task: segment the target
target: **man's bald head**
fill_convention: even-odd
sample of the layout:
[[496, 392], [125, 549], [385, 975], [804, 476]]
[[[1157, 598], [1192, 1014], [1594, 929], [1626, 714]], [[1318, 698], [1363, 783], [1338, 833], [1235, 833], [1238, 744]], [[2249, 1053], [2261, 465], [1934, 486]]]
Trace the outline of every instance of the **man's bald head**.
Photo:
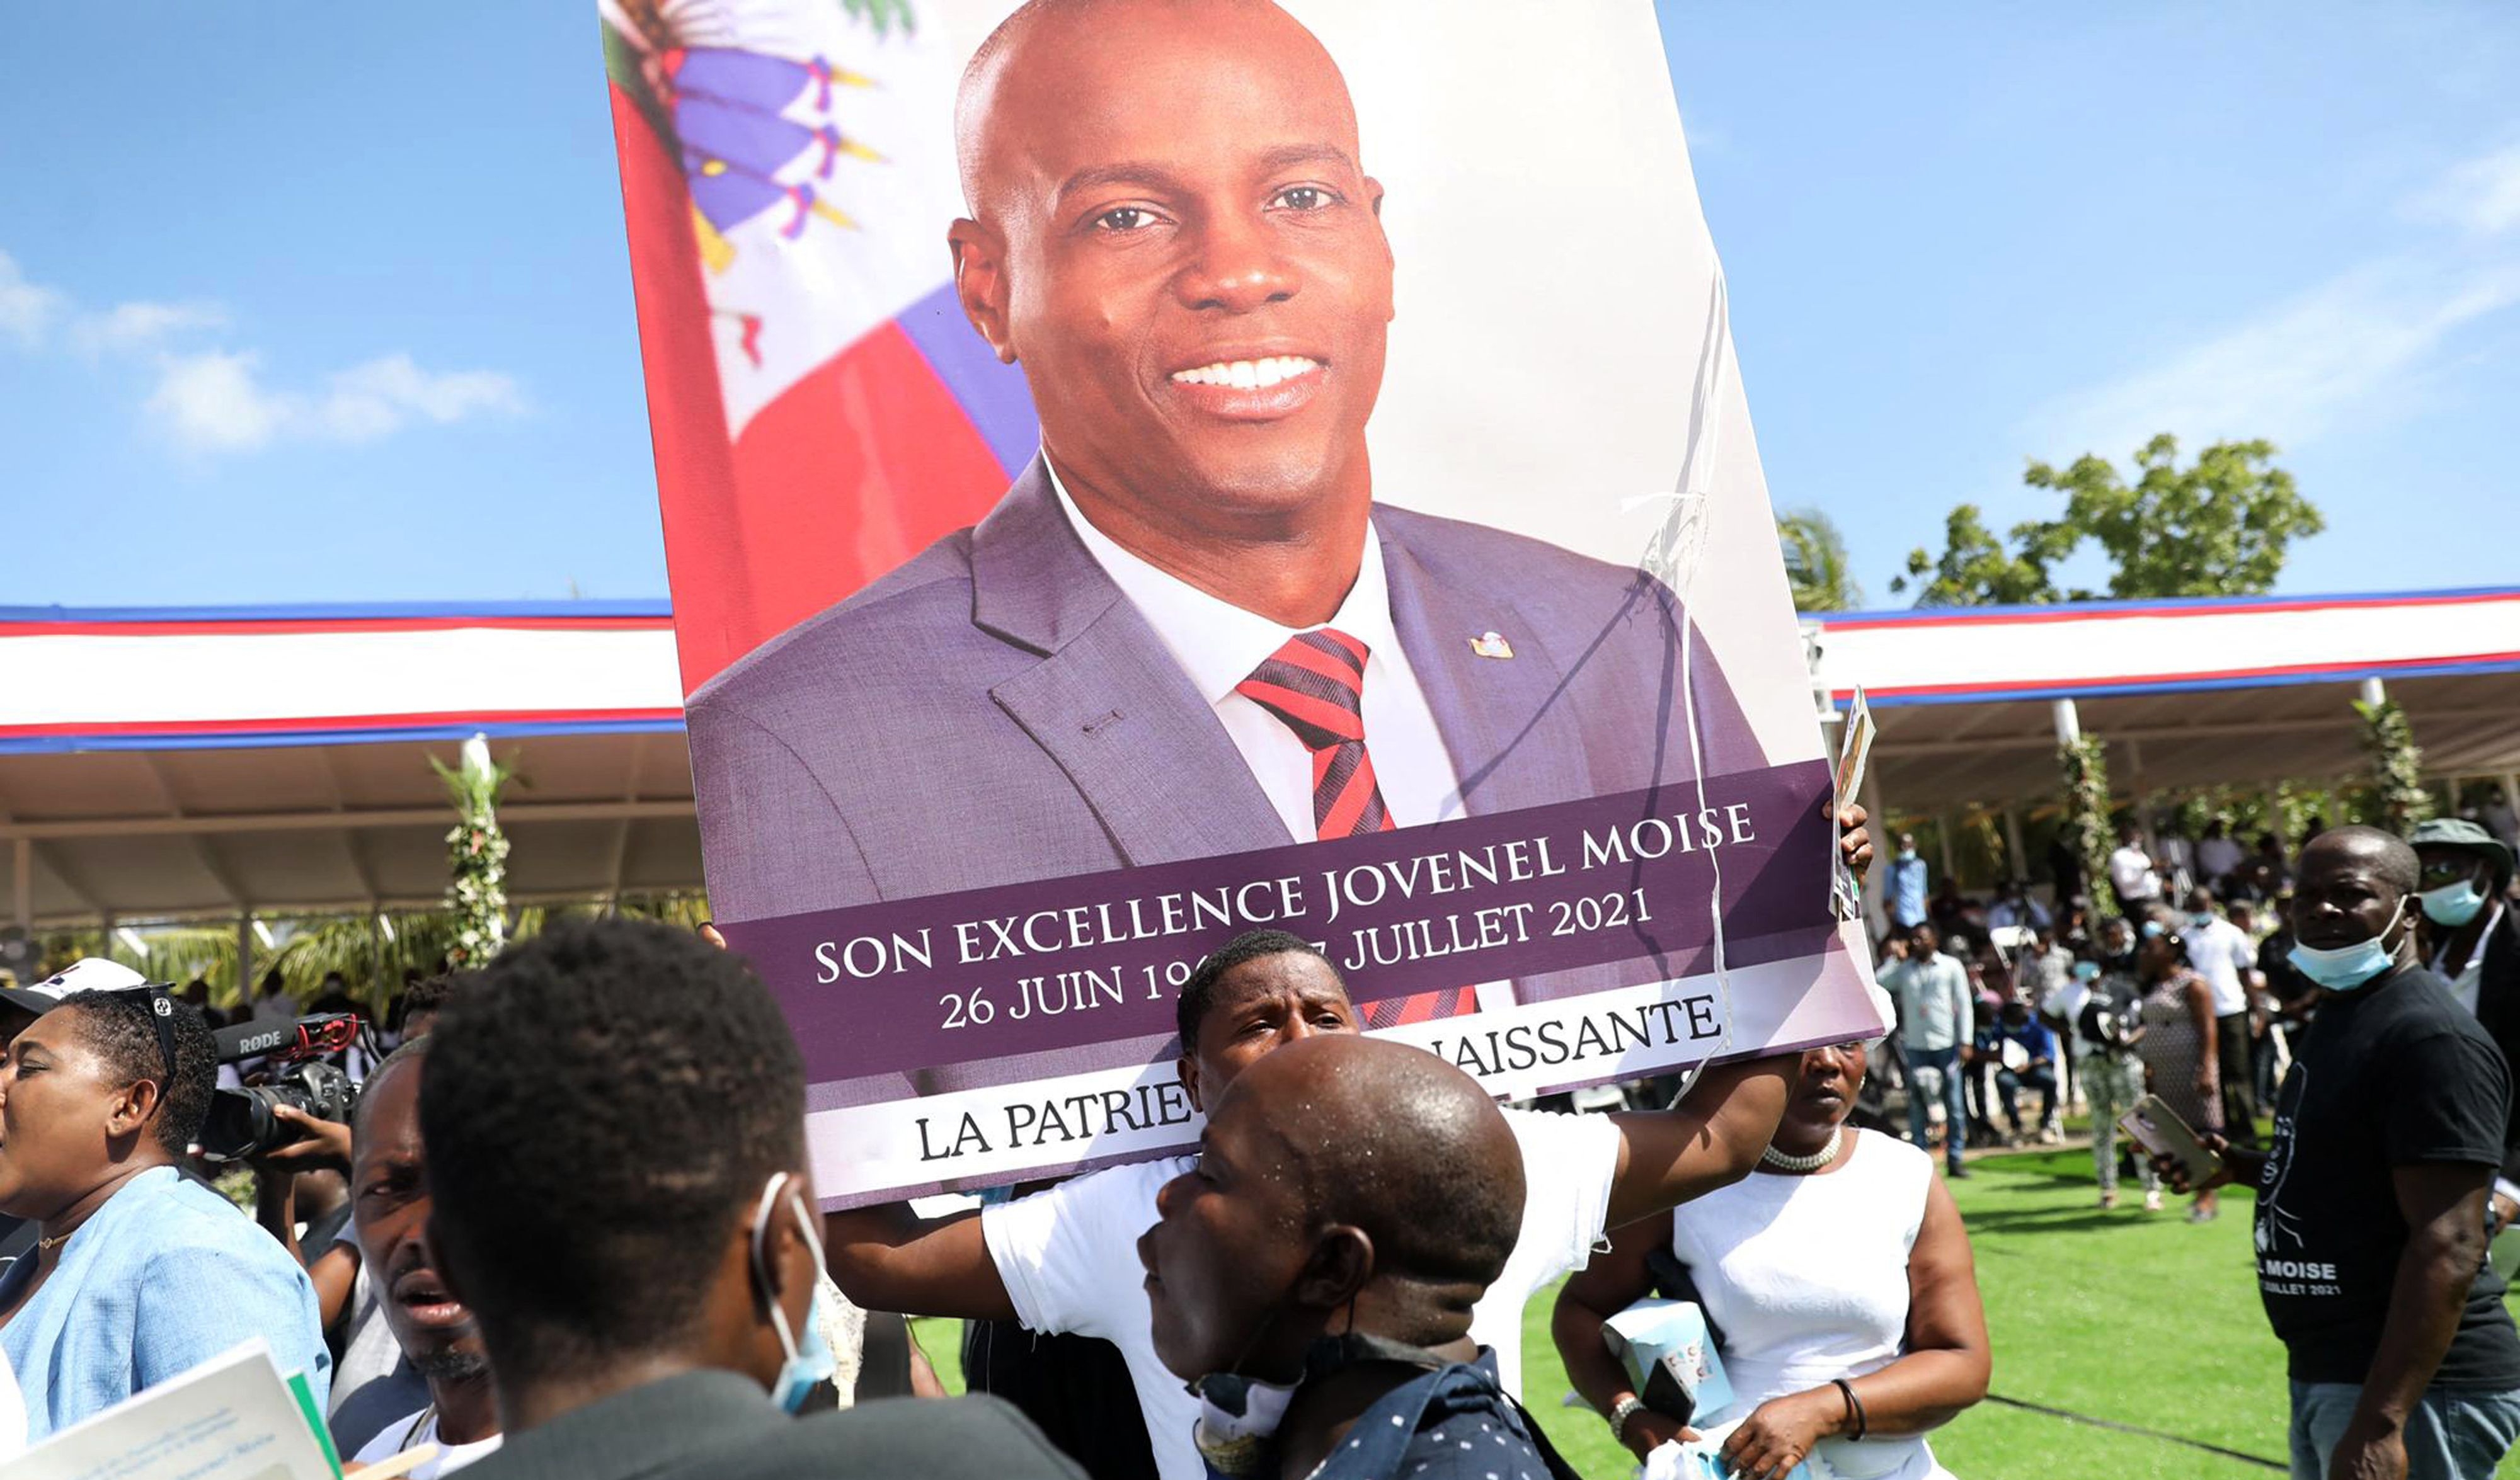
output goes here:
[[2348, 865], [2368, 869], [2376, 878], [2396, 888], [2401, 895], [2414, 892], [2418, 886], [2420, 868], [2415, 850], [2399, 835], [2374, 827], [2351, 825], [2324, 830], [2306, 845], [2301, 856], [2299, 872], [2303, 875]]
[[[1226, 42], [1224, 26], [1242, 47], [1256, 42], [1281, 65], [1315, 63], [1336, 81], [1336, 97], [1346, 112], [1343, 141], [1353, 156], [1358, 131], [1337, 66], [1311, 32], [1270, 0], [1027, 0], [994, 29], [966, 65], [956, 102], [957, 159], [965, 201], [974, 216], [996, 225], [991, 199], [1012, 157], [1007, 154], [1011, 130], [1027, 130], [1043, 109], [1055, 111], [1075, 104], [1081, 53], [1108, 49], [1119, 26], [1148, 41], [1206, 38], [1211, 44]], [[998, 174], [990, 172], [994, 146]]]
[[1499, 1110], [1469, 1077], [1421, 1050], [1346, 1033], [1289, 1042], [1250, 1063], [1214, 1101], [1195, 1163], [1159, 1189], [1157, 1223], [1140, 1237], [1157, 1355], [1188, 1381], [1224, 1370], [1292, 1381], [1313, 1339], [1354, 1330], [1429, 1348], [1462, 1340], [1476, 1303], [1502, 1272], [1518, 1236], [1525, 1188], [1519, 1148]]
[[1519, 1149], [1500, 1110], [1472, 1078], [1419, 1048], [1359, 1036], [1323, 1036], [1288, 1045], [1248, 1068], [1228, 1094], [1283, 1149], [1316, 1228], [1343, 1223], [1363, 1230], [1373, 1242], [1377, 1276], [1486, 1286], [1500, 1275], [1518, 1237], [1526, 1189]]

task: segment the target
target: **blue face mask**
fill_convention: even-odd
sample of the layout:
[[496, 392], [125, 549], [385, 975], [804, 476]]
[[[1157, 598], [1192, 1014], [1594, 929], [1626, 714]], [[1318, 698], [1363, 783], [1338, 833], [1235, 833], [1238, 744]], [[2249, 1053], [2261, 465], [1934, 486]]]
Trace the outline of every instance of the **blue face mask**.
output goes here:
[[2418, 896], [2424, 915], [2435, 923], [2453, 928], [2467, 924], [2484, 908], [2488, 894], [2471, 879], [2424, 892]]
[[2101, 972], [2098, 963], [2087, 961], [2078, 961], [2073, 965], [2072, 974], [2075, 979], [2086, 982], [2096, 980]]
[[[770, 1273], [768, 1255], [770, 1222], [790, 1174], [781, 1173], [769, 1180], [751, 1227], [751, 1256], [754, 1275], [786, 1357], [770, 1392], [773, 1403], [788, 1414], [798, 1413], [815, 1386], [833, 1377], [836, 1360], [823, 1334], [829, 1323], [823, 1281], [818, 1278], [801, 1334], [790, 1330]], [[814, 1222], [792, 1194], [786, 1203], [795, 1215], [819, 1273], [827, 1264]]]
[[2377, 935], [2352, 946], [2325, 950], [2296, 943], [2290, 952], [2287, 960], [2319, 987], [2334, 992], [2356, 991], [2393, 966], [2395, 954], [2383, 943], [2404, 913], [2404, 899]]

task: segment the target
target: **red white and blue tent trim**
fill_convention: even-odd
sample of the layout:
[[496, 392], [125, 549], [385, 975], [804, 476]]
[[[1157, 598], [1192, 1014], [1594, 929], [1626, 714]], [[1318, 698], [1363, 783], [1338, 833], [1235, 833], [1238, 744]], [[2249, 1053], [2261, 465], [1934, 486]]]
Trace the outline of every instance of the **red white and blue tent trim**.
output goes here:
[[255, 608], [0, 608], [0, 753], [247, 747], [566, 734], [679, 733], [683, 724], [670, 612], [662, 602], [485, 605], [432, 604], [360, 607], [313, 605]]
[[1861, 682], [1873, 707], [2150, 695], [2520, 671], [2520, 587], [2351, 596], [2230, 598], [2108, 602], [2028, 606], [1953, 607], [1819, 616], [1824, 639], [1820, 674], [1841, 705]]
[[[452, 761], [457, 741], [480, 732], [521, 769], [503, 813], [516, 839], [511, 887], [522, 899], [698, 889], [701, 882], [671, 613], [657, 601], [202, 608], [0, 607], [0, 923], [425, 906], [442, 889], [446, 799], [427, 757]], [[2432, 777], [2520, 788], [2520, 587], [2411, 593], [1854, 613], [1817, 617], [1817, 685], [1841, 704], [1861, 682], [1881, 724], [1869, 800], [1903, 814], [1984, 809], [2029, 814], [2054, 800], [2055, 699], [2073, 699], [2084, 731], [2111, 741], [2111, 777], [2126, 793], [2362, 774], [2353, 697], [2375, 677], [2408, 709]]]

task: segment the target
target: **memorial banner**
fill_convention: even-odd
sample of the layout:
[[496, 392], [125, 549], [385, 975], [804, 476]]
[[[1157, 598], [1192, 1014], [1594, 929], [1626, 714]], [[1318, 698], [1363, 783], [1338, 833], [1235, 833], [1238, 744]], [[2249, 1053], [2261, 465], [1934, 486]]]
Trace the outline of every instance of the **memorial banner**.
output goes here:
[[1698, 207], [1653, 12], [1645, 0], [1537, 10], [1513, 0], [1326, 0], [1271, 6], [973, 0], [601, 1], [711, 909], [784, 1005], [806, 1054], [817, 1186], [834, 1205], [994, 1184], [1180, 1149], [1196, 1139], [1197, 1108], [1176, 1073], [1175, 997], [1201, 956], [1249, 928], [1290, 929], [1338, 967], [1367, 1026], [1440, 1052], [1501, 1094], [1533, 1094], [1877, 1033], [1884, 1025], [1860, 933], [1832, 909], [1832, 785], [1734, 359], [1722, 274]]

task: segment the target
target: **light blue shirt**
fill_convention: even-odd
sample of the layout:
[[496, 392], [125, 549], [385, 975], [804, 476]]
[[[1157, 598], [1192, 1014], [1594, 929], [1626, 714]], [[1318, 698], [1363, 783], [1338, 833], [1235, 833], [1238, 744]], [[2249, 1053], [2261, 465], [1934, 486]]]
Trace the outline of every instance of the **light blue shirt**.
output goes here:
[[1959, 961], [1938, 951], [1928, 961], [1895, 961], [1879, 973], [1880, 980], [1896, 995], [1900, 1031], [1906, 1047], [1912, 1051], [1938, 1052], [1972, 1040], [1974, 1029], [1973, 1006], [1965, 968]]
[[1894, 859], [1890, 867], [1889, 883], [1891, 919], [1900, 927], [1910, 927], [1927, 919], [1928, 870], [1921, 856]]
[[[281, 1370], [306, 1372], [320, 1406], [328, 1394], [331, 1368], [314, 1291], [305, 1272], [277, 1240], [215, 1191], [161, 1166], [132, 1178], [70, 1235], [49, 1279], [0, 1329], [0, 1353], [14, 1368], [25, 1403], [28, 1440], [37, 1441], [260, 1335], [268, 1341]], [[37, 1261], [31, 1252], [0, 1276], [0, 1305], [34, 1276]]]

